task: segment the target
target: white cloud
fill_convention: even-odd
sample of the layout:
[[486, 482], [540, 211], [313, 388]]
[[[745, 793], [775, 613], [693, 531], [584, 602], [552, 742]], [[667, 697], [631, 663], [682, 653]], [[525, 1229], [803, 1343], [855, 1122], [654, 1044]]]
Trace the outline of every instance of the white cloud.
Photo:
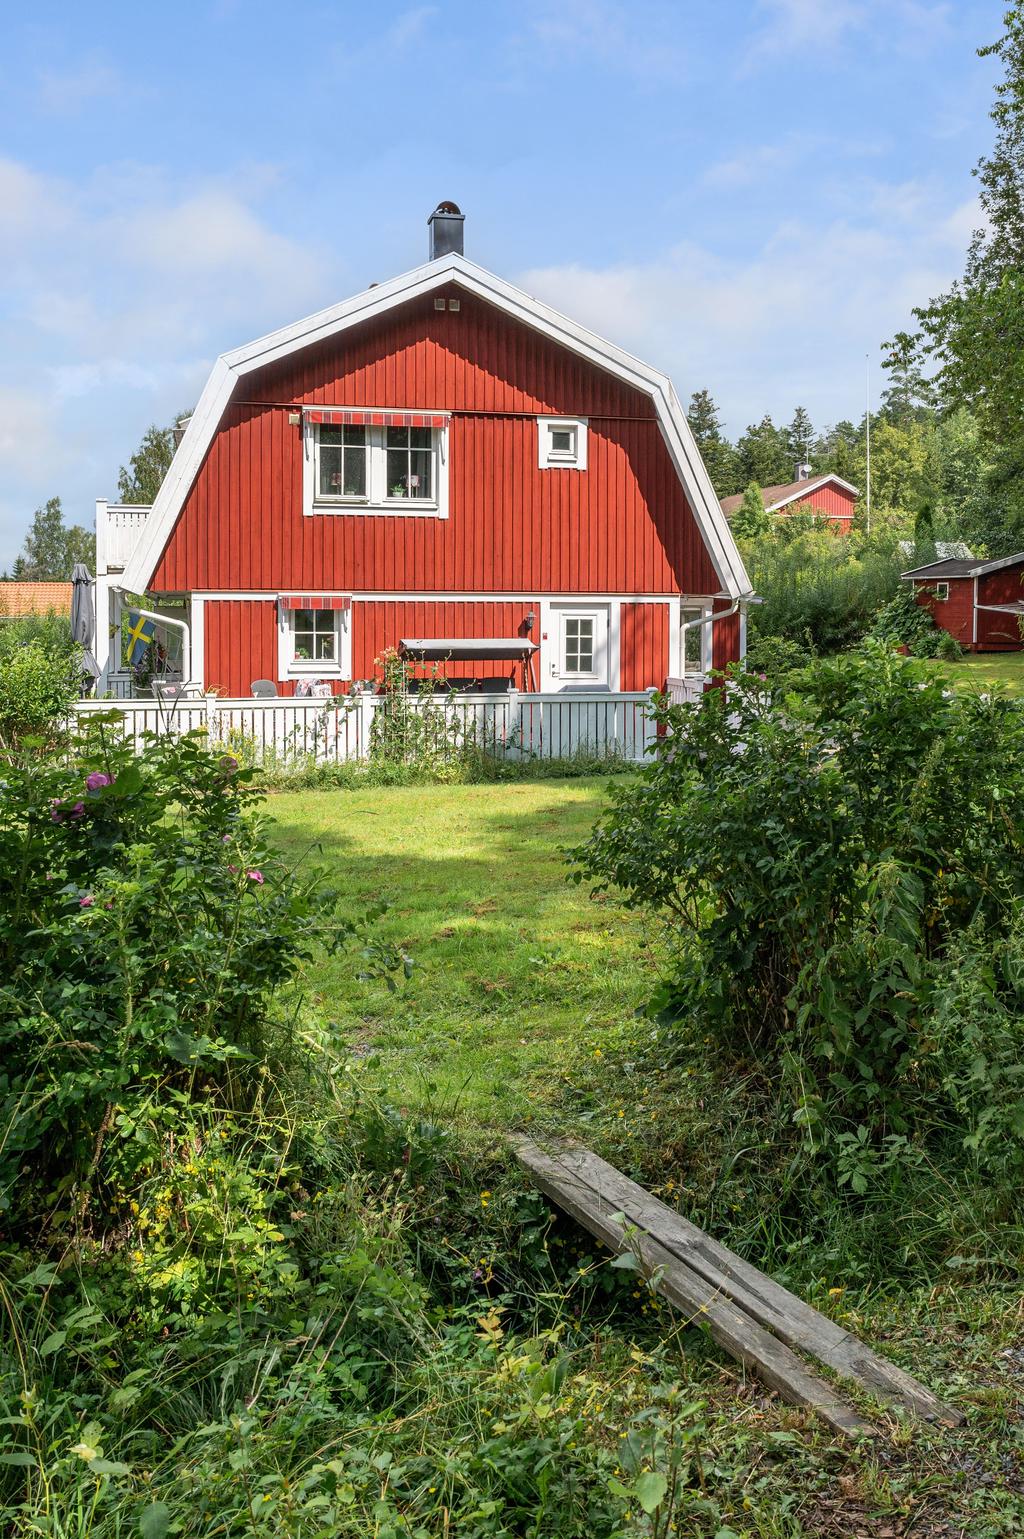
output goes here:
[[533, 40], [541, 45], [548, 60], [559, 65], [588, 54], [610, 67], [644, 81], [681, 77], [688, 67], [688, 56], [678, 42], [679, 14], [672, 6], [665, 7], [654, 0], [634, 0], [628, 4], [618, 0], [544, 0], [544, 4], [535, 4], [528, 25]]
[[951, 9], [947, 3], [927, 4], [919, 0], [759, 0], [758, 8], [764, 19], [755, 32], [741, 62], [748, 69], [789, 55], [798, 63], [801, 53], [812, 59], [837, 49], [851, 34], [859, 34], [862, 46], [867, 39], [888, 49], [919, 49], [933, 44], [949, 30]]
[[400, 14], [388, 29], [387, 40], [392, 47], [402, 48], [420, 39], [424, 33], [429, 22], [438, 15], [438, 6], [428, 4], [415, 7]]
[[[579, 265], [530, 271], [521, 279], [525, 288], [671, 374], [684, 400], [695, 388], [710, 387], [735, 434], [767, 409], [784, 421], [797, 403], [806, 405], [819, 424], [857, 414], [861, 407], [864, 353], [877, 357], [878, 344], [911, 321], [911, 309], [942, 290], [962, 267], [964, 213], [924, 204], [922, 194], [913, 219], [880, 223], [835, 219], [828, 225], [795, 216], [779, 222], [751, 251], [742, 250], [725, 260], [696, 243], [684, 243], [649, 262], [596, 270]], [[906, 195], [894, 188], [893, 203]]]
[[42, 109], [52, 114], [75, 114], [93, 101], [103, 98], [115, 98], [123, 93], [124, 85], [116, 69], [97, 55], [92, 55], [65, 69], [50, 68], [42, 72], [39, 79], [38, 93]]
[[273, 167], [245, 167], [230, 181], [194, 185], [184, 197], [148, 168], [123, 166], [99, 171], [84, 183], [45, 177], [13, 159], [0, 159], [0, 262], [6, 279], [0, 307], [0, 568], [13, 559], [33, 506], [63, 490], [71, 518], [86, 522], [92, 498], [112, 490], [118, 464], [126, 460], [146, 427], [195, 401], [214, 355], [321, 306], [351, 286], [333, 272], [331, 253], [280, 234], [261, 209], [261, 199], [274, 193]]

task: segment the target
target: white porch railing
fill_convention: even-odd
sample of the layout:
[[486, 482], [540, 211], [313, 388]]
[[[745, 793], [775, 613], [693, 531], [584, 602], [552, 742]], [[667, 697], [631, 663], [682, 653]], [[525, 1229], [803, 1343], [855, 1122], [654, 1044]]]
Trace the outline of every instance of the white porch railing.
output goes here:
[[[128, 737], [141, 752], [147, 734], [167, 735], [204, 729], [211, 745], [245, 759], [288, 767], [308, 762], [337, 763], [369, 758], [375, 714], [388, 706], [388, 697], [369, 693], [314, 700], [205, 698], [170, 702], [125, 699], [80, 701], [75, 708], [80, 721], [104, 712], [118, 714]], [[455, 747], [469, 742], [499, 757], [555, 759], [584, 754], [643, 762], [657, 734], [649, 713], [651, 692], [525, 694], [505, 691], [497, 694], [404, 697], [412, 712], [431, 711], [438, 743]]]
[[704, 692], [707, 682], [704, 673], [695, 673], [677, 677], [669, 677], [666, 682], [666, 693], [671, 706], [698, 701]]
[[131, 505], [111, 504], [101, 500], [97, 505], [97, 570], [101, 573], [117, 572], [123, 569], [142, 532], [151, 508], [145, 505]]

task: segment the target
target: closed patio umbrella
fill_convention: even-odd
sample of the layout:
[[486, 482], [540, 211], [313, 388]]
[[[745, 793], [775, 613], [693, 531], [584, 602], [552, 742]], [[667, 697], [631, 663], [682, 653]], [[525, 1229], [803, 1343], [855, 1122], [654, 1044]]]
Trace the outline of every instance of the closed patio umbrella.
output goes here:
[[93, 687], [100, 671], [93, 652], [96, 622], [93, 595], [93, 580], [86, 565], [77, 562], [72, 570], [71, 625], [72, 638], [83, 648], [82, 663], [83, 676], [89, 681], [89, 688]]

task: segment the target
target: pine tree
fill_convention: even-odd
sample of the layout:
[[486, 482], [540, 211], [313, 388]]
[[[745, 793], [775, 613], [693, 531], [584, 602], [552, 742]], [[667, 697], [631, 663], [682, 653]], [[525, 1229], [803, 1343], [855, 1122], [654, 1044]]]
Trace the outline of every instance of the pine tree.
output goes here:
[[722, 432], [720, 416], [712, 396], [707, 390], [693, 392], [687, 412], [688, 421], [714, 487], [720, 497], [732, 493], [736, 471], [736, 458], [734, 449]]
[[886, 354], [883, 365], [887, 372], [890, 383], [882, 394], [882, 411], [895, 425], [904, 426], [911, 420], [920, 420], [933, 412], [937, 402], [937, 394], [933, 381], [924, 375], [921, 358], [913, 337], [905, 332], [898, 332], [892, 341], [885, 344]]
[[809, 413], [801, 405], [795, 409], [793, 420], [784, 431], [791, 460], [793, 477], [795, 478], [797, 465], [806, 461], [809, 457], [814, 442], [814, 429]]
[[787, 484], [793, 479], [793, 468], [785, 432], [776, 428], [770, 415], [766, 414], [758, 424], [749, 426], [736, 445], [739, 472], [745, 485], [755, 480], [760, 486]]

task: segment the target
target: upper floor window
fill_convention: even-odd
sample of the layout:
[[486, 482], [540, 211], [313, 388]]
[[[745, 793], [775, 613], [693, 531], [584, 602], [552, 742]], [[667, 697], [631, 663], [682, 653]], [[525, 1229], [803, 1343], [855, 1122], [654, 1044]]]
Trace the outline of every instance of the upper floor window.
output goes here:
[[376, 513], [419, 514], [447, 517], [447, 430], [441, 427], [377, 424], [335, 424], [307, 422], [305, 426], [305, 513], [372, 511]]
[[586, 469], [587, 457], [587, 419], [538, 417], [538, 462], [540, 468], [570, 468], [580, 470]]

